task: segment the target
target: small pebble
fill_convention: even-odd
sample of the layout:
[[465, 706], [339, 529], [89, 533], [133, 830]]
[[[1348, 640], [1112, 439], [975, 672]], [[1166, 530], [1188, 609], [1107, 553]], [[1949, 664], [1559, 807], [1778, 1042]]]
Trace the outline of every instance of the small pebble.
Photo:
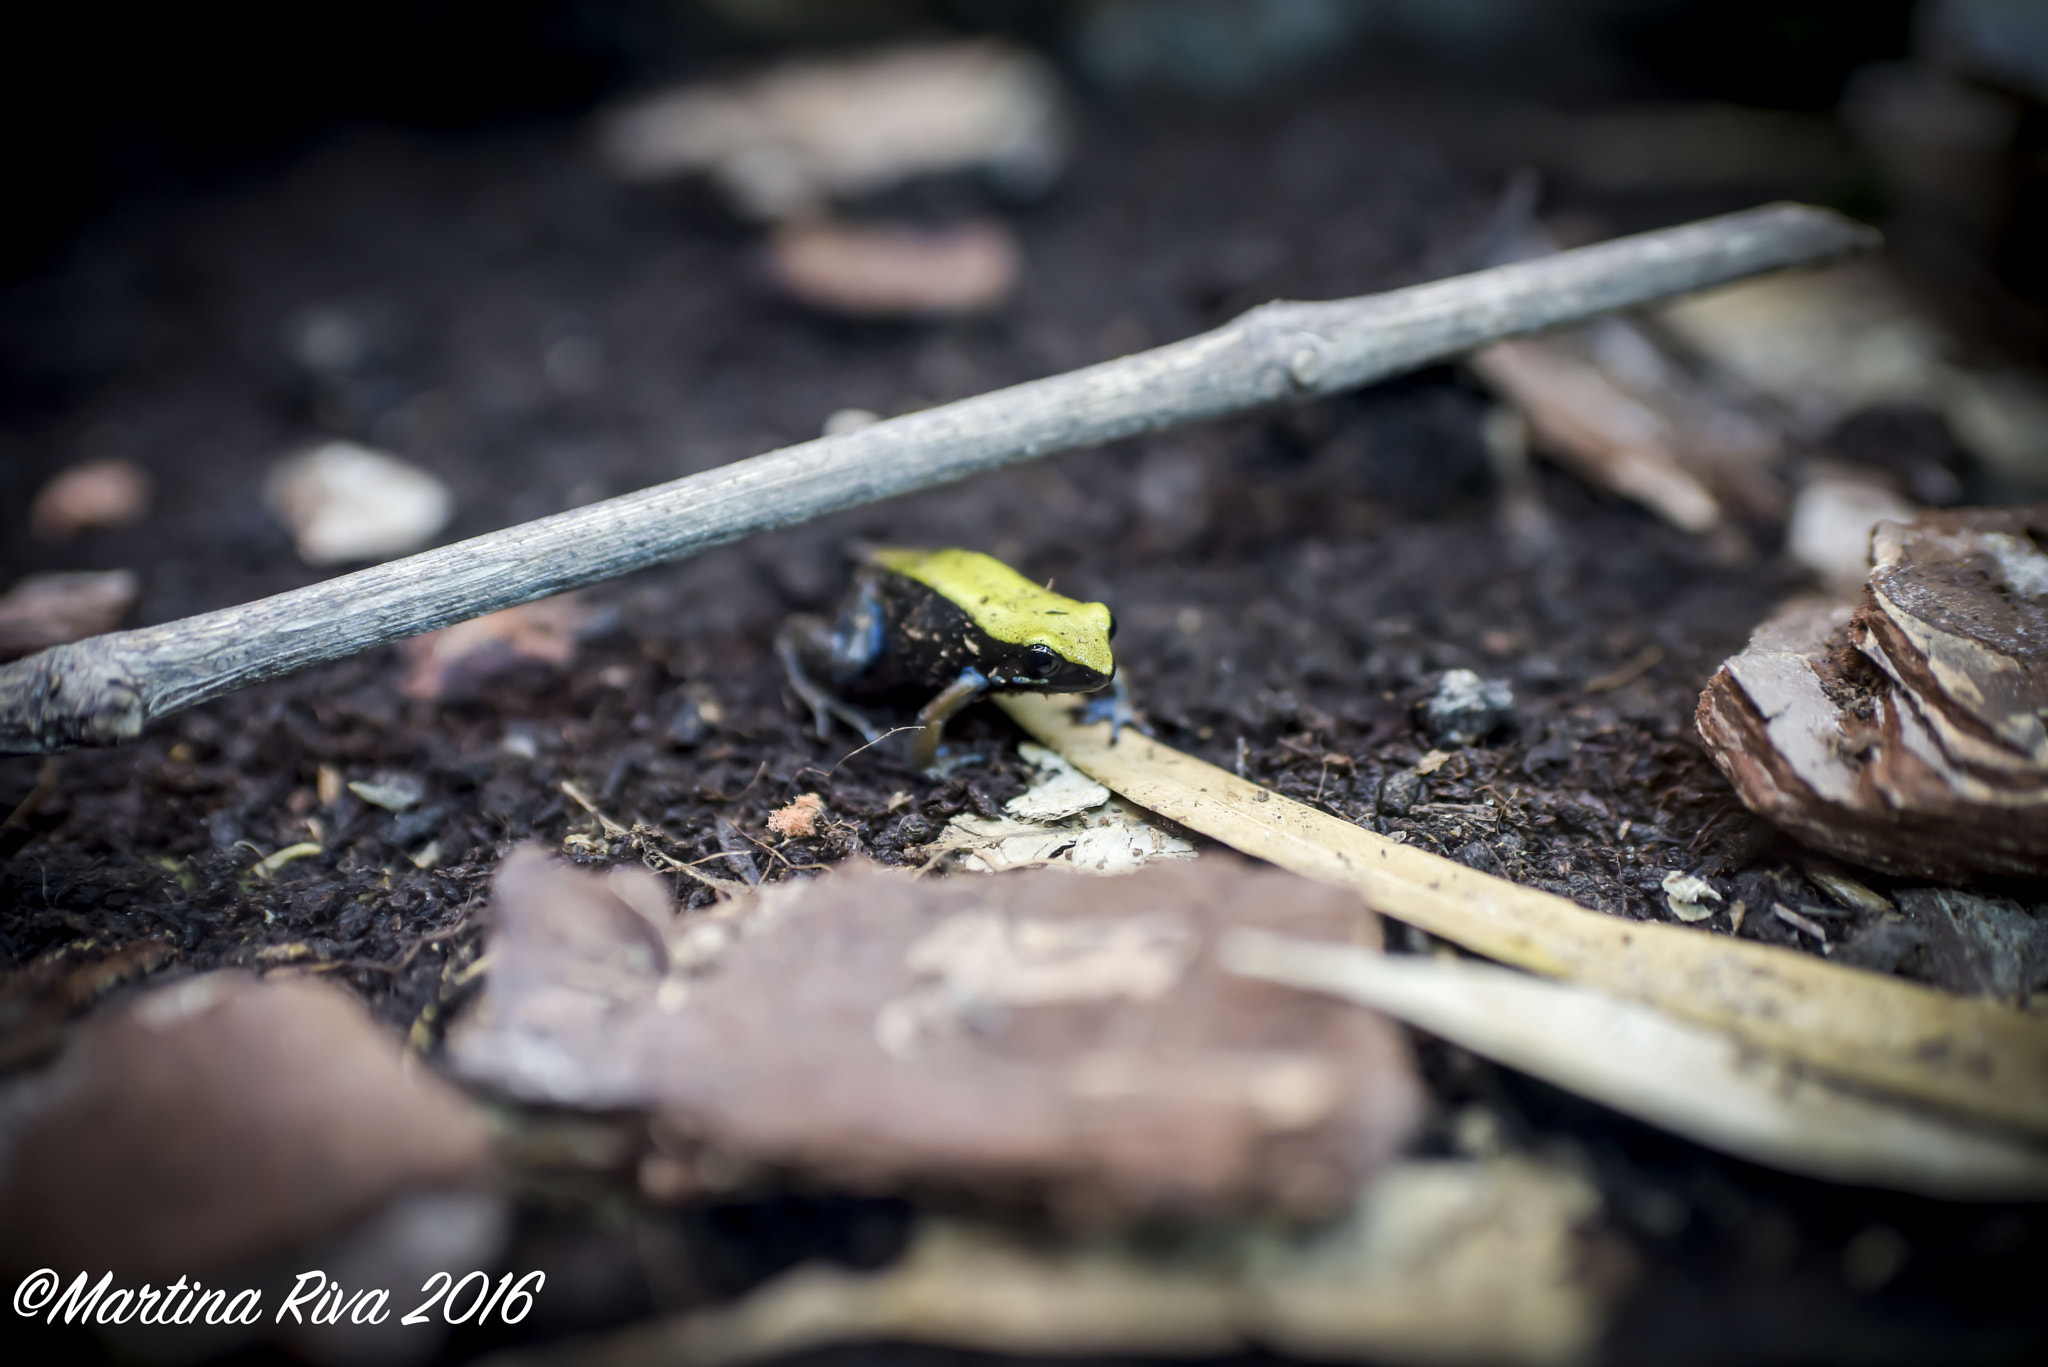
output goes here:
[[275, 465], [263, 490], [266, 504], [293, 535], [299, 557], [310, 565], [327, 565], [387, 559], [420, 549], [445, 527], [453, 512], [452, 496], [442, 482], [425, 471], [382, 452], [345, 442], [333, 442]]
[[135, 463], [120, 458], [89, 461], [65, 469], [45, 484], [35, 497], [30, 512], [31, 529], [38, 538], [47, 541], [66, 541], [83, 531], [119, 528], [140, 520], [149, 511], [152, 489], [149, 475]]
[[840, 435], [870, 426], [882, 420], [879, 414], [857, 407], [837, 409], [825, 419], [822, 428], [822, 435], [827, 437]]
[[1464, 746], [1479, 742], [1512, 717], [1514, 705], [1512, 689], [1505, 680], [1484, 679], [1471, 670], [1455, 669], [1445, 672], [1435, 691], [1419, 708], [1421, 725], [1436, 745]]
[[1403, 770], [1387, 776], [1381, 787], [1378, 803], [1379, 810], [1387, 815], [1404, 816], [1410, 811], [1419, 798], [1422, 785], [1421, 776], [1413, 770]]

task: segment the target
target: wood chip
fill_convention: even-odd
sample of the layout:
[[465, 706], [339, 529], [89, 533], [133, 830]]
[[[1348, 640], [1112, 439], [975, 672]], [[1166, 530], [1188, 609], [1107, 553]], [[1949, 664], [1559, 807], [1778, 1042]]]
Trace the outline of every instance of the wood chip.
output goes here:
[[1422, 1095], [1397, 1033], [1383, 1020], [1231, 977], [1213, 963], [1209, 948], [1224, 929], [1253, 924], [1338, 944], [1376, 943], [1377, 924], [1350, 894], [1222, 858], [1097, 881], [1048, 872], [936, 879], [848, 868], [728, 903], [711, 919], [634, 905], [604, 881], [527, 851], [508, 858], [496, 883], [487, 995], [449, 1034], [450, 1057], [466, 1077], [534, 1101], [591, 1108], [655, 1110], [678, 1132], [719, 1152], [874, 1185], [939, 1182], [1029, 1193], [1066, 1212], [1211, 1211], [1248, 1205], [1325, 1214], [1341, 1207], [1367, 1173], [1401, 1150], [1419, 1120]]
[[66, 541], [85, 531], [115, 529], [136, 522], [148, 513], [152, 493], [149, 474], [133, 462], [116, 458], [83, 462], [61, 471], [39, 490], [30, 508], [30, 526], [35, 536], [46, 541]]
[[0, 661], [13, 658], [114, 630], [134, 605], [140, 590], [137, 576], [126, 570], [95, 572], [59, 572], [31, 575], [16, 582], [0, 600]]
[[1020, 251], [1011, 230], [995, 219], [978, 219], [935, 228], [897, 224], [812, 221], [779, 228], [769, 244], [771, 274], [793, 298], [818, 309], [857, 316], [906, 317], [961, 315], [987, 311], [1002, 303], [1012, 292], [1021, 268]]
[[410, 664], [399, 690], [407, 697], [435, 701], [459, 701], [473, 696], [484, 686], [523, 667], [553, 672], [572, 663], [577, 651], [576, 631], [584, 616], [574, 595], [565, 595], [496, 612], [416, 637], [402, 646]]
[[1824, 947], [1828, 942], [1828, 937], [1825, 929], [1815, 921], [1795, 911], [1781, 903], [1773, 903], [1771, 908], [1773, 915], [1789, 926], [1812, 937]]
[[1697, 724], [1709, 750], [1749, 806], [1819, 849], [1888, 873], [1952, 880], [2048, 874], [2048, 553], [2048, 504], [2030, 508], [1930, 513], [1909, 524], [1881, 523], [1873, 536], [1874, 563], [1860, 608], [1804, 600], [1787, 606], [1758, 629], [1747, 648], [1714, 675], [1700, 701]]
[[1468, 358], [1474, 372], [1526, 416], [1538, 446], [1590, 482], [1642, 504], [1676, 527], [1695, 534], [1712, 531], [1724, 518], [1721, 504], [1701, 480], [1688, 471], [1675, 449], [1677, 438], [1665, 418], [1628, 393], [1564, 338], [1538, 338], [1495, 343]]

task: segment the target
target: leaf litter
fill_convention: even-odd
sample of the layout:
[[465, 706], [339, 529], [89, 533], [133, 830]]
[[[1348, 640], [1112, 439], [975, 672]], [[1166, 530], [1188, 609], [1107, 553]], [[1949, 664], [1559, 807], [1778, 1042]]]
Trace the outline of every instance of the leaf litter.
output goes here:
[[1098, 882], [1042, 871], [942, 881], [865, 868], [773, 885], [702, 915], [674, 916], [661, 882], [638, 870], [598, 878], [526, 849], [508, 860], [496, 883], [485, 996], [452, 1030], [448, 1055], [459, 1077], [538, 1104], [650, 1111], [694, 1144], [754, 1164], [786, 1165], [856, 1183], [1026, 1193], [1070, 1214], [1250, 1208], [1328, 1214], [1408, 1141], [1422, 1098], [1398, 1035], [1371, 1015], [1231, 979], [1212, 960], [1214, 941], [1229, 926], [1265, 925], [1348, 945], [1377, 935], [1377, 924], [1349, 894], [1221, 858]]

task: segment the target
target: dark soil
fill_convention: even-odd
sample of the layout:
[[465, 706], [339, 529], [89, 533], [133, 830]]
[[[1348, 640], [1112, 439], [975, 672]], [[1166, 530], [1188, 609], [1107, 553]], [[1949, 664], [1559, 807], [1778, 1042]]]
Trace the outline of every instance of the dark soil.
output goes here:
[[[1766, 534], [1739, 565], [1631, 507], [1546, 475], [1555, 548], [1522, 548], [1504, 531], [1479, 430], [1489, 399], [1451, 368], [1349, 398], [1092, 450], [773, 536], [595, 590], [579, 656], [570, 669], [514, 671], [463, 701], [403, 698], [394, 648], [195, 708], [120, 750], [0, 761], [0, 814], [38, 792], [32, 814], [2, 835], [0, 963], [163, 937], [179, 951], [162, 972], [283, 963], [335, 977], [428, 1050], [466, 990], [493, 865], [528, 838], [602, 864], [660, 853], [770, 880], [855, 855], [905, 862], [956, 812], [991, 812], [1022, 783], [1009, 723], [982, 707], [954, 728], [983, 758], [936, 782], [907, 767], [907, 736], [854, 755], [855, 738], [814, 739], [769, 650], [782, 619], [835, 602], [854, 540], [979, 547], [1117, 613], [1119, 661], [1160, 738], [1341, 816], [1618, 916], [1662, 918], [1666, 871], [1702, 873], [1752, 908], [1823, 901], [1802, 853], [1743, 812], [1693, 737], [1691, 711], [1706, 677], [1794, 582]], [[1439, 275], [1478, 233], [1507, 169], [1462, 163], [1369, 103], [1322, 95], [1280, 111], [1160, 118], [1097, 113], [1072, 173], [1049, 200], [1014, 211], [1028, 266], [1014, 304], [983, 321], [911, 326], [826, 320], [780, 300], [757, 266], [758, 240], [695, 187], [629, 191], [604, 180], [572, 127], [440, 141], [356, 131], [266, 181], [103, 219], [48, 271], [5, 287], [0, 506], [20, 510], [44, 477], [83, 454], [127, 454], [156, 474], [158, 509], [143, 527], [50, 549], [9, 516], [0, 579], [37, 569], [129, 566], [145, 576], [141, 622], [162, 621], [310, 582], [258, 498], [269, 460], [326, 432], [373, 441], [429, 466], [456, 490], [460, 537], [811, 437], [837, 408], [902, 412], [1187, 335], [1272, 296], [1334, 297]], [[1610, 1240], [1641, 1277], [1611, 1345], [1613, 1361], [2016, 1361], [2048, 1341], [2039, 1281], [2048, 1235], [2040, 1209], [1952, 1207], [1790, 1180], [1714, 1156], [1435, 1045], [1425, 1051], [1445, 1148], [1456, 1108], [1477, 1100], [1506, 1115], [1514, 1143], [1585, 1154], [1610, 1194]], [[869, 1203], [803, 1195], [657, 1217], [699, 1252], [704, 1294], [727, 1294], [892, 1214]], [[1514, 721], [1415, 783], [1404, 776], [1432, 747], [1413, 711], [1450, 667], [1512, 681]], [[286, 337], [309, 308], [339, 309], [376, 340], [357, 365], [316, 375], [295, 366]], [[570, 1208], [534, 1209], [525, 1247], [638, 1266]], [[322, 765], [351, 780], [400, 771], [424, 780], [424, 802], [402, 815], [318, 794]], [[1877, 1225], [1904, 1232], [1912, 1255], [1882, 1292], [1844, 1271], [1845, 1250]], [[801, 792], [822, 794], [830, 818], [818, 839], [774, 843], [765, 817]], [[649, 1305], [596, 1280], [555, 1323], [615, 1321]], [[1575, 204], [1614, 229], [1729, 205]], [[550, 381], [549, 348], [572, 336], [595, 344], [599, 370]], [[255, 877], [262, 856], [304, 840], [323, 852]], [[608, 842], [564, 780], [634, 834]], [[1753, 913], [1741, 934], [1793, 945], [1790, 926]], [[977, 192], [945, 186], [909, 208], [940, 214]]]

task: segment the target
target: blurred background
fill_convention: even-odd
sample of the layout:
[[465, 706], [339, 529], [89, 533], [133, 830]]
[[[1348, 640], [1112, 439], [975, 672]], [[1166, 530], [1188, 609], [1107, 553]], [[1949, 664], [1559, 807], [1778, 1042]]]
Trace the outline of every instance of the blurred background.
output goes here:
[[[116, 512], [51, 513], [33, 538], [16, 518], [0, 543], [0, 571], [103, 567], [155, 554], [137, 614], [156, 621], [307, 578], [260, 474], [282, 453], [332, 435], [429, 465], [453, 498], [436, 529], [467, 535], [815, 434], [834, 412], [892, 412], [1184, 336], [1270, 296], [1330, 297], [1470, 268], [1511, 175], [1532, 172], [1549, 239], [1567, 244], [1787, 196], [1835, 206], [1885, 227], [1928, 363], [2003, 376], [1954, 403], [1944, 381], [1908, 376], [1894, 392], [1956, 424], [2009, 496], [2036, 487], [2025, 429], [2044, 410], [2038, 387], [2011, 378], [2048, 355], [2048, 17], [2026, 0], [1580, 0], [1542, 5], [1511, 0], [847, 0], [374, 0], [342, 7], [98, 4], [29, 7], [12, 18], [1, 85], [12, 190], [0, 265], [0, 492], [23, 509], [60, 469], [127, 461], [148, 477], [155, 516], [121, 539], [94, 538], [136, 489], [87, 488]], [[983, 122], [951, 151], [825, 147], [807, 185], [775, 185], [774, 153], [669, 146], [630, 120], [658, 91], [732, 86], [777, 59], [980, 36], [995, 43], [997, 107], [962, 112], [943, 83], [909, 86], [900, 122]], [[988, 231], [910, 245], [913, 276], [944, 259], [939, 299], [891, 296], [889, 245], [791, 230], [832, 205], [845, 216]], [[233, 563], [182, 579], [176, 565], [204, 545]]]

